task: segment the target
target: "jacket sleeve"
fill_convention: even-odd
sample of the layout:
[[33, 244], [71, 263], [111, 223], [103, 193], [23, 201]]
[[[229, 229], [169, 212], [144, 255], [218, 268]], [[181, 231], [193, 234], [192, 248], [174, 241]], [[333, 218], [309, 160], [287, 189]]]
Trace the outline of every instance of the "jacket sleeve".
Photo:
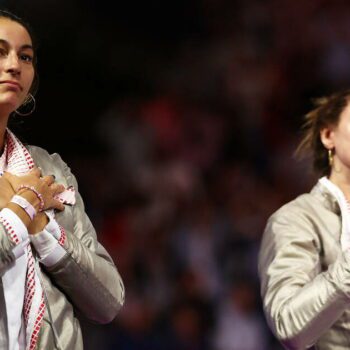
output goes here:
[[16, 244], [11, 240], [7, 231], [4, 225], [5, 224], [0, 223], [0, 276], [2, 276], [7, 270], [15, 261], [16, 259], [15, 255], [13, 251], [16, 246]]
[[287, 349], [304, 349], [313, 345], [341, 316], [345, 309], [349, 306], [350, 296], [350, 259], [349, 252], [340, 253], [333, 264], [329, 265], [327, 269], [322, 269], [320, 259], [322, 248], [310, 218], [303, 214], [283, 211], [275, 213], [269, 220], [263, 236], [259, 257], [259, 273], [261, 281], [261, 289], [264, 311], [269, 325], [275, 335]]
[[52, 155], [53, 161], [63, 169], [63, 173], [68, 185], [74, 185], [76, 192], [76, 203], [72, 208], [72, 219], [74, 224], [72, 230], [63, 227], [66, 237], [63, 247], [67, 253], [62, 259], [53, 266], [45, 268], [54, 282], [68, 297], [77, 309], [86, 317], [98, 323], [106, 323], [111, 322], [124, 302], [124, 285], [115, 265], [107, 252], [102, 245], [98, 242], [95, 230], [88, 217], [85, 212], [84, 204], [80, 195], [77, 190], [78, 188], [76, 180], [68, 167], [57, 154]]

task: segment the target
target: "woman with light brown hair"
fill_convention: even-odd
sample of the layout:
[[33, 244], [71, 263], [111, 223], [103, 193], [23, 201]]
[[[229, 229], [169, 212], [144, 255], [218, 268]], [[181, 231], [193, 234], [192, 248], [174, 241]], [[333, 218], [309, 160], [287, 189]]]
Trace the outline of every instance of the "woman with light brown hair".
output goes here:
[[280, 208], [269, 219], [264, 233], [259, 256], [259, 271], [264, 311], [269, 325], [275, 335], [287, 349], [307, 349], [338, 350], [350, 348], [350, 89], [317, 100], [314, 109], [306, 115], [304, 137], [298, 148], [298, 153], [309, 153], [312, 157], [315, 171], [320, 175], [320, 179], [310, 193], [303, 194]]

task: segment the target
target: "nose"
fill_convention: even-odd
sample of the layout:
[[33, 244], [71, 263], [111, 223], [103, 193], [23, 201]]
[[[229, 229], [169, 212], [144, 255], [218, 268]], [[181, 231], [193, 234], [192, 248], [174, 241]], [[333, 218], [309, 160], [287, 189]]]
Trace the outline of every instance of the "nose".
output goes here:
[[21, 69], [19, 59], [17, 53], [13, 52], [9, 52], [6, 58], [5, 67], [5, 71], [13, 75], [17, 75], [20, 74]]

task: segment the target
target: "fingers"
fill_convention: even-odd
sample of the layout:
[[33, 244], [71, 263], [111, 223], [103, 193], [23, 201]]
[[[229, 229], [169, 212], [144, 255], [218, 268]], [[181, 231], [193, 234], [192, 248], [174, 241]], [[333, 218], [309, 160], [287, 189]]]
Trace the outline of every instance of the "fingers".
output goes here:
[[40, 180], [41, 170], [37, 168], [33, 168], [28, 174], [22, 175], [16, 175], [5, 171], [2, 177], [10, 182], [12, 187], [16, 189], [21, 185], [26, 184], [24, 185], [32, 186], [36, 187], [36, 186]]
[[60, 193], [64, 192], [65, 188], [65, 186], [61, 184], [54, 183], [50, 186], [51, 188], [54, 196]]
[[55, 199], [53, 199], [53, 201], [50, 207], [51, 209], [55, 209], [61, 211], [63, 211], [65, 208], [64, 204], [59, 201]]
[[37, 177], [40, 177], [41, 175], [41, 168], [38, 168], [36, 167], [32, 169], [32, 170], [28, 173]]
[[55, 181], [55, 177], [52, 175], [48, 175], [50, 176], [46, 176], [42, 177], [42, 181], [44, 181], [48, 186], [52, 185]]
[[1, 178], [2, 180], [7, 182], [14, 191], [16, 190], [16, 187], [15, 182], [16, 176], [8, 172], [4, 172], [2, 177]]
[[16, 176], [11, 173], [6, 171], [5, 172], [4, 170], [3, 175], [2, 177], [8, 180], [9, 180], [13, 177]]
[[[45, 194], [46, 200], [46, 204], [45, 209], [55, 209], [61, 211], [63, 211], [65, 208], [64, 204], [59, 200], [55, 198], [55, 196], [65, 191], [65, 186], [61, 184], [56, 183], [52, 183], [52, 184], [48, 186], [47, 191]], [[42, 180], [46, 181], [54, 181], [53, 177], [49, 176]]]
[[37, 192], [41, 194], [45, 204], [44, 210], [51, 209], [64, 210], [64, 206], [61, 202], [54, 198], [57, 195], [65, 191], [65, 186], [61, 184], [55, 182], [56, 180], [55, 176], [51, 175], [41, 176], [41, 168], [33, 168], [27, 175], [17, 176], [8, 172], [4, 172], [3, 178], [9, 182], [11, 186], [15, 191], [24, 186], [25, 188], [33, 187]]
[[[36, 167], [31, 170], [30, 170], [28, 174], [31, 175], [32, 175], [39, 178], [41, 175], [41, 168], [38, 168]], [[11, 173], [12, 172], [4, 171], [3, 174], [3, 176], [11, 178], [10, 177], [18, 176]], [[23, 176], [25, 176], [24, 174]]]

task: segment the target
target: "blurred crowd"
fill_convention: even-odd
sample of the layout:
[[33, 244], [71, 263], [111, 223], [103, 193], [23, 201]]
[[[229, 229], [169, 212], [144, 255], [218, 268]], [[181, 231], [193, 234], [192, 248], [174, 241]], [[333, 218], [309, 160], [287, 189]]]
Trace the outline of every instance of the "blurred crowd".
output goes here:
[[[140, 88], [123, 85], [93, 124], [93, 146], [98, 142], [99, 152], [90, 152], [88, 157], [71, 157], [70, 163], [78, 178], [88, 211], [97, 229], [99, 238], [114, 258], [126, 285], [126, 303], [119, 316], [111, 325], [101, 327], [84, 324], [86, 349], [155, 350], [262, 350], [281, 349], [269, 331], [262, 312], [257, 271], [257, 255], [266, 220], [282, 204], [310, 188], [315, 180], [308, 159], [297, 161], [292, 156], [298, 143], [303, 115], [312, 107], [311, 98], [348, 87], [350, 79], [350, 27], [348, 21], [350, 3], [346, 1], [244, 0], [198, 0], [187, 2], [172, 34], [164, 21], [165, 34], [145, 18], [137, 17], [152, 28], [145, 27], [144, 42], [157, 38], [156, 44], [139, 48], [133, 32], [128, 40], [121, 41], [119, 50], [130, 53], [129, 60], [123, 60], [107, 44], [108, 55], [101, 58], [94, 50], [88, 52], [98, 65], [104, 63], [114, 72], [115, 84], [123, 84], [131, 75]], [[101, 42], [100, 29], [90, 24], [79, 29], [87, 31], [92, 43]], [[113, 28], [113, 15], [108, 15], [101, 28]], [[84, 58], [86, 46], [76, 48]], [[118, 51], [118, 37], [115, 44]]]
[[310, 99], [337, 89], [345, 88], [350, 78], [350, 27], [347, 20], [350, 5], [345, 1], [330, 2], [315, 0], [306, 2], [286, 1], [220, 1], [202, 0], [201, 5], [201, 35], [194, 35], [180, 44], [168, 64], [153, 68], [156, 73], [149, 93], [117, 98], [96, 123], [97, 133], [106, 152], [94, 165], [103, 172], [93, 171], [86, 180], [85, 194], [89, 197], [90, 208], [98, 225], [100, 239], [112, 254], [125, 281], [127, 293], [126, 305], [114, 323], [108, 327], [95, 329], [94, 337], [87, 336], [88, 349], [155, 350], [264, 350], [281, 348], [267, 329], [261, 307], [257, 269], [257, 256], [261, 236], [268, 216], [281, 205], [303, 191], [308, 191], [315, 180], [307, 160], [298, 163], [292, 156], [299, 139], [303, 115], [311, 106]]

